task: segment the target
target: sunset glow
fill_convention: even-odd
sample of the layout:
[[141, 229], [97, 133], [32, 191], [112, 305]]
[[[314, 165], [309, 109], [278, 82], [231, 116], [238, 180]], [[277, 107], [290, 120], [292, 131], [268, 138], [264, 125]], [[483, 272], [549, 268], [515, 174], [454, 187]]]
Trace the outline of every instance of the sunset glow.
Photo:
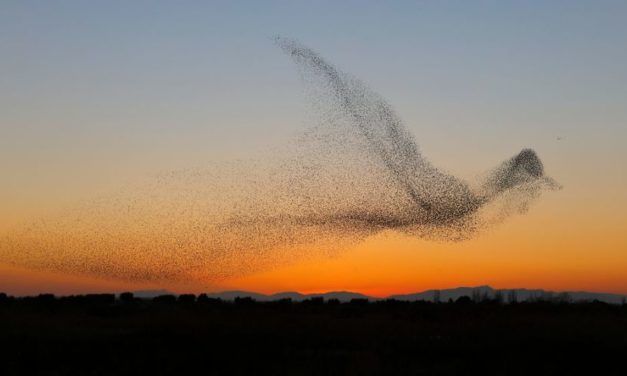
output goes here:
[[[329, 16], [322, 5], [272, 2], [265, 6], [249, 4], [246, 14], [256, 14], [254, 20], [242, 21], [242, 5], [212, 2], [175, 8], [167, 3], [148, 13], [138, 4], [75, 4], [67, 10], [46, 3], [36, 10], [14, 1], [0, 6], [1, 42], [0, 137], [0, 292], [20, 295], [152, 290], [194, 293], [239, 290], [267, 293], [350, 291], [378, 297], [435, 289], [487, 285], [497, 288], [534, 288], [557, 291], [591, 291], [627, 294], [627, 90], [627, 27], [619, 12], [580, 3], [547, 6], [540, 14], [524, 4], [460, 5], [456, 8], [437, 2], [357, 9], [341, 5]], [[392, 185], [410, 185], [403, 176], [390, 183], [359, 154], [354, 164], [346, 155], [336, 158], [323, 148], [316, 149], [315, 161], [307, 165], [302, 153], [279, 159], [298, 148], [305, 135], [322, 144], [346, 146], [346, 141], [318, 131], [342, 116], [332, 111], [315, 113], [328, 103], [307, 91], [308, 78], [298, 81], [307, 60], [296, 68], [290, 58], [320, 60], [297, 42], [273, 37], [287, 33], [359, 78], [391, 106], [369, 116], [396, 125], [396, 113], [423, 153], [384, 160], [387, 169], [398, 174], [400, 161], [421, 164], [423, 155], [438, 169], [438, 185], [451, 176], [475, 183], [526, 148], [535, 149], [554, 188], [534, 191], [505, 220], [467, 232], [474, 219], [462, 223], [464, 237], [411, 235], [407, 227], [453, 222], [449, 208], [436, 211], [424, 196], [444, 191], [436, 184], [418, 193], [408, 189], [388, 198]], [[354, 112], [380, 99], [345, 77], [342, 85], [313, 87], [359, 98], [337, 100], [349, 110], [347, 122], [368, 118]], [[433, 202], [458, 199], [475, 211], [492, 198], [490, 193], [466, 193], [461, 182]], [[372, 149], [410, 150], [413, 144], [399, 146], [388, 140], [372, 143], [369, 127], [364, 131]], [[366, 214], [345, 228], [338, 225], [356, 206]], [[407, 200], [427, 214], [404, 218]], [[335, 78], [338, 71], [316, 67], [314, 74]], [[361, 206], [376, 201], [383, 209]], [[312, 166], [331, 172], [316, 175]], [[317, 190], [299, 185], [318, 183]], [[308, 214], [294, 219], [290, 213]]]

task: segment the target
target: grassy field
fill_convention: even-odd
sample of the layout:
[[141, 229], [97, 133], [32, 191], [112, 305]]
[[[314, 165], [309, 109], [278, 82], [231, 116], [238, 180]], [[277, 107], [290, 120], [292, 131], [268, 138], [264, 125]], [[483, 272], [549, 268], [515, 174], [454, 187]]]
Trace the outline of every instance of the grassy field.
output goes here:
[[12, 298], [0, 295], [0, 375], [38, 374], [45, 375], [171, 374], [376, 375], [430, 375], [491, 374], [495, 375], [564, 374], [627, 374], [627, 306], [595, 302], [585, 303], [541, 302], [505, 304], [495, 301], [474, 302], [466, 297], [452, 303], [380, 301], [355, 300], [347, 303], [317, 299], [296, 303], [287, 300], [261, 303], [244, 298], [229, 302], [189, 295], [160, 297], [150, 300], [135, 299], [131, 296], [96, 295], [60, 298], [47, 295], [30, 298]]

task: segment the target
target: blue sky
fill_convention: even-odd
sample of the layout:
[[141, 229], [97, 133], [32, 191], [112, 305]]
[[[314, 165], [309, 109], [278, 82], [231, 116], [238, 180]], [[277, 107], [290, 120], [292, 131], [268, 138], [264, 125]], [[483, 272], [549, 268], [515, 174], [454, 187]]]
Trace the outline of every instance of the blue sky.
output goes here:
[[619, 191], [625, 187], [625, 169], [614, 162], [627, 158], [622, 146], [626, 138], [627, 62], [627, 4], [623, 1], [314, 1], [192, 1], [182, 2], [136, 1], [78, 2], [3, 1], [0, 10], [0, 173], [11, 178], [2, 193], [17, 210], [23, 203], [85, 192], [144, 173], [209, 163], [217, 157], [242, 157], [286, 141], [303, 127], [306, 106], [298, 76], [291, 63], [270, 41], [276, 33], [296, 39], [320, 52], [339, 67], [356, 75], [389, 100], [414, 134], [426, 155], [440, 166], [466, 176], [485, 170], [524, 147], [535, 147], [554, 176], [568, 186], [603, 185]]

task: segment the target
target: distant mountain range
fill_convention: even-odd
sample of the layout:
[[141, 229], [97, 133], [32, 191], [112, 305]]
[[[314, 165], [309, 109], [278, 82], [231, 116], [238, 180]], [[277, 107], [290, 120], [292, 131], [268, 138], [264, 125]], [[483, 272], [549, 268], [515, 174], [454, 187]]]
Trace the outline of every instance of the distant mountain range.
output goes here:
[[[390, 299], [402, 301], [432, 301], [437, 300], [445, 302], [467, 296], [474, 300], [492, 299], [499, 297], [505, 302], [513, 300], [519, 301], [538, 300], [590, 301], [596, 300], [608, 303], [621, 304], [626, 296], [618, 294], [575, 291], [556, 292], [539, 289], [495, 289], [489, 286], [478, 286], [476, 287], [462, 287], [438, 290], [429, 290], [410, 294], [394, 295], [383, 298], [373, 297], [357, 293], [345, 291], [339, 291], [320, 293], [304, 294], [296, 292], [284, 292], [272, 294], [266, 294], [244, 291], [226, 291], [206, 294], [211, 298], [219, 298], [225, 300], [231, 300], [248, 297], [260, 302], [287, 299], [294, 301], [301, 301], [322, 296], [325, 300], [334, 299], [345, 302], [355, 299], [367, 299], [371, 301]], [[143, 298], [150, 298], [161, 295], [174, 294], [165, 290], [146, 290], [134, 292], [135, 296]]]

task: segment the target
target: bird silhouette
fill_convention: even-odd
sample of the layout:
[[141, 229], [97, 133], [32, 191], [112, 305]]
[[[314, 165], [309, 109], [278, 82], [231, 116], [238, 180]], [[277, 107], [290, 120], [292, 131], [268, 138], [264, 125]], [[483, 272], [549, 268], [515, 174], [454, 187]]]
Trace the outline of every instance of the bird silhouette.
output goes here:
[[478, 189], [474, 189], [466, 182], [440, 170], [423, 157], [415, 140], [388, 103], [357, 79], [339, 70], [311, 49], [292, 39], [277, 36], [274, 41], [301, 68], [301, 72], [309, 76], [306, 82], [320, 85], [329, 91], [336, 107], [349, 119], [349, 123], [367, 142], [367, 146], [385, 167], [412, 204], [400, 213], [394, 213], [395, 218], [381, 218], [365, 212], [351, 213], [352, 217], [401, 226], [424, 224], [445, 226], [471, 216], [484, 206], [508, 191], [516, 189], [520, 191], [537, 191], [541, 186], [555, 188], [560, 187], [555, 181], [545, 175], [542, 162], [532, 149], [526, 148], [491, 170]]

